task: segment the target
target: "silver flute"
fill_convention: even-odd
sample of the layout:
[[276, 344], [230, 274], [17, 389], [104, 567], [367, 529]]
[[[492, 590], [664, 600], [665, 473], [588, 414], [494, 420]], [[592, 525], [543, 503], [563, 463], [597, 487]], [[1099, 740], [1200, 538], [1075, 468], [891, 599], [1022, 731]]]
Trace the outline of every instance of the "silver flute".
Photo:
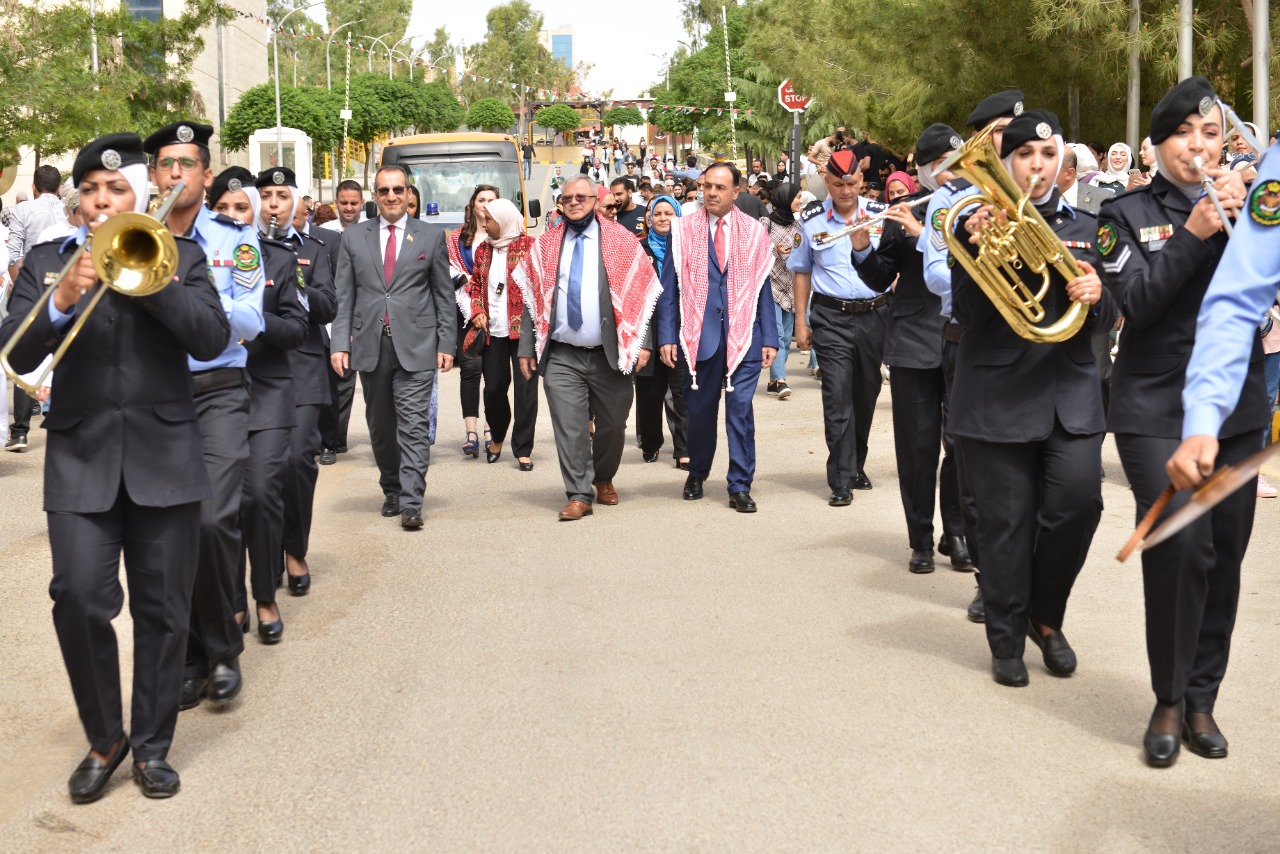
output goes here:
[[1232, 236], [1233, 228], [1225, 210], [1222, 205], [1214, 184], [1213, 178], [1205, 173], [1203, 157], [1195, 156], [1193, 160], [1193, 164], [1198, 174], [1200, 182], [1209, 197], [1221, 220], [1223, 229], [1228, 236]]
[[[889, 218], [891, 212], [887, 210], [882, 213], [868, 219], [851, 223], [838, 231], [814, 240], [816, 246], [825, 246], [857, 231], [865, 229]], [[924, 196], [905, 204], [909, 209], [928, 202], [936, 193], [930, 193]]]

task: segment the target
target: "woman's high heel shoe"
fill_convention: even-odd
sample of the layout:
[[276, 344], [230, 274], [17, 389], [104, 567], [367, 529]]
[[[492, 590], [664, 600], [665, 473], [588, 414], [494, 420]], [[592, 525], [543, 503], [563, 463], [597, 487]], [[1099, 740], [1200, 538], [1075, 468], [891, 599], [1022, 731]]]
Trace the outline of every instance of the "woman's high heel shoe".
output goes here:
[[309, 573], [305, 575], [299, 576], [288, 575], [288, 588], [291, 595], [296, 596], [304, 596], [308, 594], [311, 586], [311, 577]]
[[474, 458], [478, 458], [479, 454], [479, 438], [477, 433], [469, 430], [466, 434], [467, 440], [462, 447], [463, 455]]
[[500, 460], [502, 452], [502, 448], [500, 447], [496, 452], [488, 450], [486, 450], [486, 459], [489, 464], [497, 463]]
[[264, 621], [259, 618], [258, 631], [259, 637], [261, 642], [266, 645], [272, 645], [277, 644], [281, 641], [283, 632], [284, 625], [282, 619], [278, 619], [275, 621]]
[[[1148, 728], [1143, 738], [1143, 750], [1146, 761], [1151, 767], [1162, 768], [1171, 766], [1176, 760], [1180, 751], [1180, 744], [1178, 726], [1182, 721], [1184, 716], [1183, 708], [1181, 703], [1174, 707], [1159, 703], [1153, 712]], [[1175, 716], [1174, 732], [1154, 732], [1158, 716], [1166, 718], [1160, 722], [1166, 729], [1171, 721], [1170, 716]]]

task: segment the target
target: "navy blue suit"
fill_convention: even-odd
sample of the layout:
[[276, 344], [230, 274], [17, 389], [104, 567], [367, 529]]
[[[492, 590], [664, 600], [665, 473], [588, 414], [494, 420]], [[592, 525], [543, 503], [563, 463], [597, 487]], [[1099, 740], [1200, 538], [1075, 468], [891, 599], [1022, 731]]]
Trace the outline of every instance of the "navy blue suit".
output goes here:
[[[706, 248], [708, 255], [708, 294], [696, 361], [698, 389], [692, 389], [692, 376], [686, 372], [687, 437], [690, 475], [700, 479], [707, 478], [714, 459], [717, 441], [720, 392], [725, 383], [727, 368], [727, 270], [719, 269], [709, 233]], [[726, 427], [730, 456], [727, 481], [729, 494], [750, 491], [755, 471], [755, 443], [753, 399], [762, 365], [762, 347], [778, 348], [778, 332], [770, 283], [766, 280], [760, 291], [751, 340], [746, 356], [733, 373], [728, 384], [732, 390], [726, 391]], [[663, 287], [657, 308], [658, 345], [678, 344], [681, 319], [679, 285], [672, 254], [668, 251], [660, 277]]]

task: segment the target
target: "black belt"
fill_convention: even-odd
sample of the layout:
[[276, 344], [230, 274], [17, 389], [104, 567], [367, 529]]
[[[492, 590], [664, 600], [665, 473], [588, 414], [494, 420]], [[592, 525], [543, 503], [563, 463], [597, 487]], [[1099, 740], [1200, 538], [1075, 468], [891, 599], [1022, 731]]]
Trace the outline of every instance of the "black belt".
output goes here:
[[582, 346], [571, 344], [554, 339], [552, 342], [559, 346], [567, 347], [587, 352], [595, 352], [603, 349], [603, 345], [587, 346]]
[[944, 341], [952, 343], [958, 343], [961, 339], [966, 327], [962, 325], [953, 323], [947, 323], [944, 327]]
[[242, 368], [220, 368], [192, 373], [193, 391], [195, 397], [217, 391], [240, 387], [248, 384], [248, 375], [246, 370]]
[[856, 314], [868, 312], [887, 304], [889, 297], [886, 293], [871, 299], [857, 299], [849, 300], [839, 299], [815, 292], [811, 295], [813, 303], [845, 313]]

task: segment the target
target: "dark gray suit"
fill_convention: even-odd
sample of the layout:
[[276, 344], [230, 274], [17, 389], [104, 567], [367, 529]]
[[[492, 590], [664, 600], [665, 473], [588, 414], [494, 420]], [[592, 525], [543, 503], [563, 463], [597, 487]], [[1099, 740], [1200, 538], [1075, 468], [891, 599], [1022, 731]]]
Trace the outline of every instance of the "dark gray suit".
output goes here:
[[341, 342], [351, 341], [350, 369], [360, 372], [366, 400], [366, 417], [384, 496], [399, 499], [401, 511], [421, 511], [425, 475], [429, 464], [428, 411], [439, 353], [452, 356], [456, 349], [454, 288], [449, 276], [444, 229], [404, 216], [395, 225], [405, 229], [390, 282], [385, 280], [379, 217], [351, 226], [343, 236], [335, 274], [339, 310], [333, 322], [331, 339], [334, 352], [340, 352]]
[[1077, 182], [1077, 200], [1076, 209], [1097, 216], [1103, 202], [1116, 195], [1114, 191], [1106, 188], [1096, 187]]

